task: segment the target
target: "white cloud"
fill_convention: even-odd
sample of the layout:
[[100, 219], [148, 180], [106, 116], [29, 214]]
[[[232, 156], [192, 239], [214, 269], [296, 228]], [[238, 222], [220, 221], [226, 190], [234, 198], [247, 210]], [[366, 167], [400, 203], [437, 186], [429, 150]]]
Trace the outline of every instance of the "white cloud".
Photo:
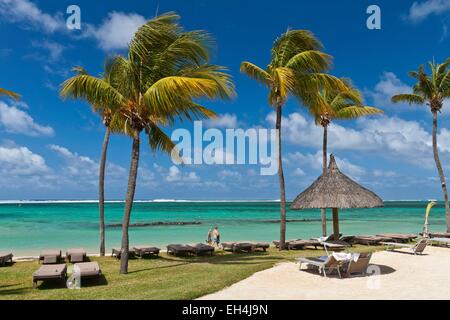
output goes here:
[[410, 8], [407, 18], [410, 21], [416, 23], [420, 22], [424, 20], [428, 17], [432, 15], [439, 15], [450, 12], [450, 0], [427, 0], [422, 2], [414, 2]]
[[204, 122], [205, 126], [209, 128], [233, 128], [231, 129], [237, 128], [238, 124], [237, 116], [234, 114], [230, 114], [226, 113], [224, 114], [218, 115], [218, 117], [214, 119], [209, 119], [205, 121]]
[[26, 147], [14, 145], [7, 145], [3, 146], [0, 146], [0, 171], [3, 175], [14, 176], [18, 175], [19, 176], [36, 174], [48, 172], [50, 170], [47, 166], [43, 157], [39, 155], [34, 153]]
[[5, 103], [0, 101], [0, 125], [4, 127], [7, 132], [27, 135], [30, 136], [54, 136], [54, 130], [49, 126], [44, 126], [36, 123], [32, 117], [27, 113], [25, 111], [21, 110], [14, 106], [9, 106]]
[[61, 57], [66, 47], [56, 42], [50, 41], [33, 41], [32, 44], [34, 47], [39, 48], [45, 49], [48, 53], [48, 57], [45, 58], [51, 61], [49, 62], [57, 62]]
[[296, 168], [292, 173], [293, 176], [305, 176], [306, 174], [302, 169], [298, 168]]
[[36, 4], [28, 0], [0, 0], [0, 14], [5, 21], [18, 22], [27, 27], [34, 27], [48, 33], [52, 33], [65, 28], [65, 23], [61, 13], [52, 16], [38, 8]]
[[195, 172], [191, 172], [184, 174], [181, 172], [179, 168], [175, 166], [171, 166], [168, 171], [167, 175], [165, 179], [169, 182], [196, 182], [200, 181], [200, 179], [196, 174]]
[[142, 16], [134, 13], [129, 14], [121, 12], [114, 12], [108, 13], [108, 17], [99, 26], [87, 25], [87, 30], [84, 36], [87, 37], [91, 37], [97, 40], [99, 47], [105, 51], [123, 49], [127, 48], [130, 41], [139, 27], [146, 23], [146, 19]]
[[[391, 101], [391, 97], [397, 94], [404, 93], [412, 93], [411, 87], [404, 83], [397, 77], [395, 73], [391, 72], [384, 72], [380, 78], [380, 81], [376, 85], [374, 89], [366, 92], [367, 95], [373, 99], [373, 104], [378, 107], [394, 106]], [[397, 104], [396, 108], [400, 108], [402, 106]]]
[[223, 169], [225, 170], [221, 170], [218, 174], [218, 177], [223, 180], [227, 179], [228, 178], [236, 180], [236, 179], [240, 179], [242, 176], [238, 171]]

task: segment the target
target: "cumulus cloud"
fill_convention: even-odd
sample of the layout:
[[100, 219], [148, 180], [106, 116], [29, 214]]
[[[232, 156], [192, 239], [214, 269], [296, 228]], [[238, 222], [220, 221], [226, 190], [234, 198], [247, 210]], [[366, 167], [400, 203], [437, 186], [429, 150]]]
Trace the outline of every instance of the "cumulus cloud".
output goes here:
[[[391, 72], [384, 72], [381, 76], [379, 81], [376, 85], [373, 90], [367, 90], [366, 93], [368, 97], [371, 97], [375, 106], [380, 107], [392, 106], [391, 97], [397, 94], [404, 93], [412, 93], [411, 87], [406, 84], [399, 79], [395, 73]], [[400, 106], [396, 106], [397, 108]]]
[[145, 24], [146, 20], [143, 16], [133, 13], [114, 12], [108, 14], [107, 18], [99, 26], [89, 25], [87, 26], [87, 30], [84, 36], [87, 37], [91, 37], [97, 40], [99, 47], [105, 51], [119, 50], [127, 48], [128, 44], [139, 27]]
[[22, 134], [30, 136], [54, 136], [54, 130], [49, 126], [44, 126], [37, 123], [34, 120], [28, 113], [24, 111], [19, 109], [15, 106], [10, 106], [5, 103], [0, 101], [0, 125], [8, 132], [18, 134]]
[[183, 174], [179, 168], [175, 166], [171, 166], [168, 171], [166, 178], [167, 183], [168, 182], [196, 182], [200, 181], [200, 179], [196, 174], [195, 172], [189, 172], [185, 174]]
[[17, 22], [27, 27], [32, 27], [44, 32], [51, 33], [65, 28], [65, 22], [61, 13], [53, 15], [44, 12], [34, 3], [28, 0], [0, 0], [0, 15], [4, 21]]
[[204, 122], [205, 126], [211, 128], [233, 128], [231, 129], [237, 128], [238, 124], [238, 120], [236, 115], [234, 114], [225, 113], [225, 114], [218, 115], [218, 117], [214, 119], [209, 119], [205, 121]]
[[0, 171], [2, 175], [15, 176], [33, 175], [34, 174], [45, 173], [49, 171], [49, 169], [43, 157], [39, 155], [34, 153], [29, 149], [27, 147], [15, 145], [4, 145], [0, 147]]
[[50, 61], [48, 62], [57, 62], [62, 56], [63, 52], [66, 48], [66, 47], [56, 42], [47, 40], [45, 41], [33, 41], [32, 44], [34, 47], [39, 48], [46, 50], [49, 54], [44, 58]]
[[416, 23], [420, 22], [424, 20], [428, 17], [434, 15], [439, 15], [446, 14], [450, 13], [450, 0], [427, 0], [422, 2], [414, 2], [410, 8], [408, 14], [406, 18], [410, 21]]

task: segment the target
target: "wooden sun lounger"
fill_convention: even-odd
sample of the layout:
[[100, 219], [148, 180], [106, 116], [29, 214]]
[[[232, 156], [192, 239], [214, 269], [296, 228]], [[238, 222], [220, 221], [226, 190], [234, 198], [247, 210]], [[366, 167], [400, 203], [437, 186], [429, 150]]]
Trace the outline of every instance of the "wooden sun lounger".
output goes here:
[[145, 255], [152, 256], [158, 256], [160, 251], [160, 249], [156, 247], [150, 247], [152, 246], [146, 247], [141, 246], [137, 247], [133, 247], [134, 252], [139, 258], [143, 258]]
[[226, 243], [222, 243], [222, 248], [227, 251], [232, 251], [233, 253], [238, 252], [252, 252], [255, 250], [256, 246], [254, 243], [246, 242], [224, 242]]
[[[298, 240], [302, 240], [300, 239], [290, 239], [285, 241], [286, 246], [290, 245], [288, 244], [290, 243]], [[279, 245], [280, 241], [278, 240], [273, 240], [273, 244], [274, 244], [276, 248], [279, 248]]]
[[[428, 233], [429, 237], [434, 238], [450, 238], [450, 233], [444, 232], [436, 232], [434, 233]], [[422, 236], [422, 233], [421, 234]]]
[[332, 271], [336, 270], [338, 272], [339, 278], [341, 278], [340, 265], [340, 263], [332, 256], [334, 255], [329, 255], [325, 260], [321, 257], [301, 257], [296, 260], [299, 264], [299, 270], [301, 270], [302, 264], [312, 265], [313, 266], [318, 268], [320, 274], [321, 272], [324, 277], [327, 277], [327, 271], [329, 275]]
[[80, 248], [75, 248], [77, 249], [71, 249], [67, 250], [66, 255], [66, 259], [67, 257], [68, 261], [73, 263], [78, 262], [83, 262], [86, 258], [86, 252], [84, 249]]
[[39, 258], [39, 263], [41, 260], [43, 264], [56, 264], [61, 261], [62, 261], [62, 257], [61, 250], [50, 249], [48, 250], [43, 250], [40, 255]]
[[270, 246], [270, 244], [266, 242], [258, 242], [254, 243], [255, 245], [255, 250], [258, 250], [259, 249], [265, 252], [266, 252], [266, 251]]
[[12, 263], [13, 254], [11, 253], [0, 253], [0, 266], [3, 266], [7, 264], [8, 263]]
[[193, 245], [189, 245], [189, 247], [191, 247], [194, 254], [198, 256], [208, 254], [213, 255], [215, 248], [212, 246], [201, 243], [200, 243]]
[[[112, 249], [112, 256], [118, 259], [120, 259], [121, 255], [121, 249], [113, 248]], [[128, 251], [129, 257], [135, 257], [135, 253], [136, 254], [134, 250], [133, 249], [129, 249], [129, 253]]]
[[400, 242], [405, 243], [413, 240], [417, 238], [417, 235], [411, 234], [404, 234], [392, 233], [388, 233], [386, 234], [377, 234], [377, 236], [385, 238], [390, 238], [394, 240], [394, 242]]
[[424, 250], [428, 244], [428, 240], [424, 238], [423, 238], [415, 244], [405, 244], [393, 242], [381, 242], [382, 245], [386, 245], [388, 251], [396, 251], [396, 249], [408, 249], [408, 252], [417, 255], [417, 254], [422, 255]]
[[290, 242], [287, 246], [289, 250], [302, 250], [306, 248], [304, 247], [313, 247], [316, 249], [321, 246], [322, 246], [320, 242], [319, 241], [314, 239], [309, 239], [311, 240], [298, 240]]
[[96, 262], [85, 262], [83, 263], [78, 263], [74, 264], [74, 268], [76, 267], [75, 266], [79, 268], [80, 272], [80, 276], [81, 278], [86, 277], [99, 277], [102, 273], [99, 264]]
[[191, 246], [182, 244], [171, 244], [167, 245], [167, 253], [170, 254], [177, 256], [178, 255], [188, 255], [195, 254], [195, 252], [193, 248]]
[[33, 281], [33, 288], [36, 288], [38, 280], [39, 281], [56, 280], [65, 281], [67, 274], [67, 268], [65, 264], [57, 264], [55, 265], [43, 265], [35, 272], [34, 272], [32, 277]]
[[386, 239], [382, 237], [373, 236], [359, 235], [354, 237], [353, 243], [357, 244], [368, 245], [376, 245], [383, 241], [386, 241]]

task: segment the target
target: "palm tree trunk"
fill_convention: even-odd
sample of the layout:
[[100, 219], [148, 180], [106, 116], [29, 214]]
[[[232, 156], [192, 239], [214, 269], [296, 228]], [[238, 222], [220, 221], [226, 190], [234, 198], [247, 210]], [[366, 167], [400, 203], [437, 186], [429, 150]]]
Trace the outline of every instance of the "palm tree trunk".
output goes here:
[[106, 130], [103, 143], [100, 162], [99, 175], [99, 207], [100, 229], [100, 256], [105, 256], [105, 232], [104, 209], [104, 189], [105, 167], [108, 147], [110, 135], [110, 128], [106, 126]]
[[284, 176], [282, 164], [281, 135], [281, 127], [282, 109], [282, 105], [278, 105], [276, 111], [276, 124], [277, 146], [278, 170], [280, 189], [280, 242], [279, 247], [281, 251], [286, 247], [285, 243], [286, 239], [286, 208], [285, 185]]
[[140, 145], [139, 132], [135, 129], [132, 147], [132, 155], [130, 164], [130, 168], [128, 182], [128, 188], [127, 190], [122, 229], [121, 258], [120, 273], [125, 275], [128, 271], [129, 240], [129, 236], [128, 232], [131, 213], [135, 192], [139, 158], [140, 149]]
[[[324, 131], [323, 136], [323, 174], [326, 174], [327, 170], [327, 125], [323, 126]], [[327, 234], [326, 225], [326, 208], [322, 208], [321, 210], [322, 228], [322, 235], [324, 238]]]
[[445, 178], [438, 152], [437, 141], [437, 112], [433, 110], [433, 122], [432, 137], [432, 141], [434, 157], [436, 164], [441, 183], [442, 189], [444, 196], [445, 206], [446, 218], [447, 232], [450, 232], [450, 213], [448, 199], [448, 193], [447, 191]]

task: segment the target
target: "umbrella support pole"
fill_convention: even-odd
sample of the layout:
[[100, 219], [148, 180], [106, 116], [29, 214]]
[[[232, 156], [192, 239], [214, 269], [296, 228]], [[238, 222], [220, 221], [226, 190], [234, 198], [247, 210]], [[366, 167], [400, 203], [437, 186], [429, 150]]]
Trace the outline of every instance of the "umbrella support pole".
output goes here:
[[337, 208], [333, 208], [332, 210], [333, 218], [333, 227], [335, 241], [339, 239], [339, 225], [338, 210]]

